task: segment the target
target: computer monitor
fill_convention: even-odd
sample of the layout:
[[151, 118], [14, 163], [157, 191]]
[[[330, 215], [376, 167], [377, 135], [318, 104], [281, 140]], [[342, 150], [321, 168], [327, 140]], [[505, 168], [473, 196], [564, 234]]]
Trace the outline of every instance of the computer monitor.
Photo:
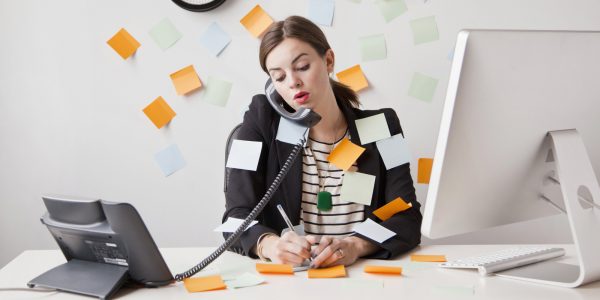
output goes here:
[[40, 286], [103, 298], [109, 297], [127, 280], [149, 287], [155, 287], [172, 283], [174, 280], [156, 245], [136, 209], [128, 203], [117, 203], [91, 198], [51, 195], [42, 197], [47, 211], [40, 220], [47, 227], [65, 256], [67, 262], [39, 276], [28, 283], [29, 287]]
[[[437, 143], [424, 213], [422, 233], [429, 238], [439, 238], [551, 215], [565, 211], [568, 215], [575, 242], [585, 260], [590, 258], [590, 249], [600, 254], [600, 244], [592, 234], [600, 231], [599, 190], [596, 174], [600, 173], [600, 32], [570, 31], [463, 30], [458, 34]], [[600, 278], [600, 263], [587, 264]], [[565, 284], [577, 285], [586, 280], [576, 279]]]

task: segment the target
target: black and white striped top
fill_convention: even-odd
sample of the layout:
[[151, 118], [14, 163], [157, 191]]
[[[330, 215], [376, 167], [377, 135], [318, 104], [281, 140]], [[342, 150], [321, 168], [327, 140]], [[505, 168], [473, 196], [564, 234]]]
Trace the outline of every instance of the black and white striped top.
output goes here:
[[[301, 219], [304, 223], [304, 229], [306, 234], [321, 236], [324, 235], [331, 235], [341, 237], [346, 236], [351, 234], [355, 225], [364, 221], [364, 205], [351, 202], [344, 202], [340, 200], [340, 193], [343, 181], [344, 171], [329, 163], [327, 159], [331, 151], [345, 137], [349, 138], [348, 130], [344, 136], [333, 144], [320, 142], [309, 137], [303, 151], [302, 181], [303, 179], [302, 190]], [[322, 184], [324, 190], [332, 193], [332, 209], [328, 211], [319, 211], [317, 208], [317, 195], [320, 190]], [[356, 166], [356, 162], [352, 165]]]

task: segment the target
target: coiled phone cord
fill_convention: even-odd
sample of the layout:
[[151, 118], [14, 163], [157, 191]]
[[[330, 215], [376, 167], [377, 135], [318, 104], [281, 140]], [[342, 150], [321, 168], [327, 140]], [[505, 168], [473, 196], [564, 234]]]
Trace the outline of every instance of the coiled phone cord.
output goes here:
[[225, 242], [210, 255], [195, 266], [185, 272], [175, 275], [175, 281], [181, 281], [192, 276], [203, 269], [216, 259], [232, 245], [237, 241], [246, 228], [262, 211], [268, 202], [270, 201], [273, 194], [278, 188], [281, 182], [288, 172], [289, 168], [296, 159], [306, 141], [305, 135], [306, 130], [299, 143], [295, 145], [287, 159], [274, 180], [260, 201], [233, 234], [228, 237]]

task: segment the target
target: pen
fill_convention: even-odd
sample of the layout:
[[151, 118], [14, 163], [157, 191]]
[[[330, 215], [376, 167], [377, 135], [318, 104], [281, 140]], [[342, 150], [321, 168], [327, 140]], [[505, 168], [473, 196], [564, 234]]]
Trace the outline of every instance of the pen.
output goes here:
[[[295, 232], [294, 228], [291, 222], [281, 205], [282, 204], [278, 204], [277, 207], [277, 208], [282, 216], [289, 229], [293, 232]], [[308, 259], [311, 261], [312, 261], [312, 257]]]

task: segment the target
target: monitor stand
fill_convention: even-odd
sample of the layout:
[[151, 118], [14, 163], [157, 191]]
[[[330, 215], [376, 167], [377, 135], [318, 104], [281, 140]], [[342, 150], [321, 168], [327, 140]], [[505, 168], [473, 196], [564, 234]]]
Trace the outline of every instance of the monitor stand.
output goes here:
[[126, 281], [128, 273], [128, 267], [110, 264], [73, 259], [65, 263], [60, 265], [44, 273], [30, 281], [27, 285], [31, 288], [38, 286], [57, 289], [57, 290], [97, 297], [101, 299], [107, 299], [113, 295], [122, 285]]
[[[574, 129], [568, 130], [552, 131], [548, 133], [550, 139], [552, 152], [563, 198], [574, 242], [579, 265], [572, 265], [550, 261], [533, 264], [497, 273], [498, 276], [573, 288], [593, 281], [600, 280], [600, 240], [598, 236], [600, 229], [600, 188], [580, 134]], [[586, 194], [593, 199], [580, 199], [579, 193], [587, 187]]]

